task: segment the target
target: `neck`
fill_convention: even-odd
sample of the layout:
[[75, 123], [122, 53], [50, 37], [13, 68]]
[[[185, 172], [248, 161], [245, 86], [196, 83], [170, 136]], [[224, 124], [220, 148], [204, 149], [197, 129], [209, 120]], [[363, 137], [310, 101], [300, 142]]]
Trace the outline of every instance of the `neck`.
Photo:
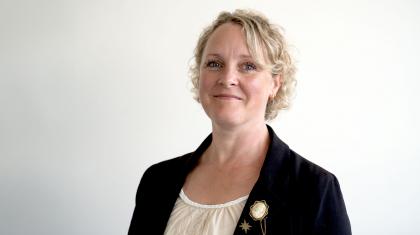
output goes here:
[[231, 166], [260, 164], [261, 165], [265, 157], [270, 141], [268, 130], [264, 122], [250, 124], [234, 128], [221, 127], [213, 123], [212, 142], [202, 158], [202, 162], [224, 166], [233, 165]]

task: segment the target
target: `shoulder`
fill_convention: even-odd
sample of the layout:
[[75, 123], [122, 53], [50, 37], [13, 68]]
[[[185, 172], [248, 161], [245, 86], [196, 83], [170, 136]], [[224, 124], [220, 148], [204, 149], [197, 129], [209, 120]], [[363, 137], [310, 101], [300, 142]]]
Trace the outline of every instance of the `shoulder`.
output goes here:
[[330, 172], [309, 160], [303, 157], [293, 150], [277, 136], [272, 128], [268, 126], [271, 138], [271, 144], [268, 151], [266, 159], [266, 165], [263, 169], [265, 173], [270, 175], [269, 179], [276, 179], [280, 183], [285, 183], [294, 188], [298, 188], [301, 187], [307, 190], [314, 190], [314, 187], [320, 187], [320, 184], [324, 184], [336, 180], [336, 177]]
[[129, 234], [140, 234], [144, 230], [144, 226], [149, 226], [158, 229], [156, 233], [162, 234], [176, 198], [178, 197], [180, 187], [182, 186], [182, 182], [185, 166], [191, 154], [190, 153], [184, 155], [160, 162], [148, 167], [141, 178], [137, 191], [136, 198], [136, 204], [129, 231]]
[[290, 151], [290, 164], [289, 181], [292, 191], [291, 199], [292, 205], [306, 217], [303, 221], [306, 221], [308, 226], [313, 228], [314, 234], [351, 234], [350, 224], [347, 213], [343, 197], [337, 177], [332, 173], [292, 151]]
[[289, 162], [289, 171], [291, 179], [295, 181], [298, 184], [302, 184], [306, 186], [312, 185], [317, 186], [320, 184], [327, 184], [330, 182], [336, 181], [337, 179], [335, 175], [322, 167], [311, 161], [303, 157], [297, 153], [290, 149]]
[[190, 158], [191, 152], [174, 158], [162, 161], [152, 165], [145, 170], [141, 178], [137, 191], [136, 197], [136, 201], [139, 205], [141, 201], [146, 201], [149, 199], [164, 195], [168, 195], [168, 193], [177, 191], [174, 189], [179, 186], [184, 176], [184, 172], [185, 166]]
[[[288, 182], [291, 190], [295, 196], [295, 197], [307, 202], [316, 203], [320, 203], [325, 202], [325, 197], [330, 197], [329, 200], [336, 200], [332, 196], [339, 200], [343, 200], [339, 183], [337, 178], [334, 174], [309, 160], [301, 156], [292, 150], [290, 150], [288, 169]], [[313, 204], [311, 206], [318, 207], [320, 206]]]

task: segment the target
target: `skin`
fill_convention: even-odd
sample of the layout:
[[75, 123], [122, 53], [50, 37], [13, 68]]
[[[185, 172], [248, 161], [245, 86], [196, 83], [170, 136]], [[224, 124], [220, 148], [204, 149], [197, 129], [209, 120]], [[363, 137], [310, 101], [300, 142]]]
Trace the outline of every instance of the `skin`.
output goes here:
[[280, 77], [271, 75], [270, 71], [257, 64], [250, 54], [241, 26], [231, 23], [225, 23], [220, 26], [211, 34], [204, 50], [200, 71], [199, 86], [199, 96], [202, 106], [212, 123], [212, 129], [213, 141], [200, 159], [198, 166], [188, 175], [183, 188], [186, 195], [193, 201], [204, 204], [220, 204], [249, 194], [257, 179], [266, 154], [269, 143], [269, 135], [264, 120], [265, 108], [270, 96], [276, 93], [281, 84]]

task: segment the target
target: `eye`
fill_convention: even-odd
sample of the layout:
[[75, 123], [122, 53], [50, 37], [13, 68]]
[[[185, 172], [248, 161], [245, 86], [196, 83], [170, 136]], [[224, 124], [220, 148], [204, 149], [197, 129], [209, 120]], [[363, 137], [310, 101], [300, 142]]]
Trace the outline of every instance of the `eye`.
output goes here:
[[257, 70], [257, 66], [254, 64], [250, 62], [247, 62], [241, 65], [242, 69], [243, 70], [247, 72]]
[[221, 63], [218, 62], [214, 60], [209, 60], [211, 61], [206, 62], [205, 67], [206, 67], [212, 70], [216, 70], [221, 68], [222, 67]]

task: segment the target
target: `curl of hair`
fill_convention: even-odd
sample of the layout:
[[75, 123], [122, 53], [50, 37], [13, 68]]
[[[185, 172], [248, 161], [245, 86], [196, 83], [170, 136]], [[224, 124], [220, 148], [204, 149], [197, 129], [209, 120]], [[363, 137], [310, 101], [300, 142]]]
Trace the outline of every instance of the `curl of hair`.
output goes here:
[[202, 61], [203, 53], [208, 40], [212, 33], [220, 26], [225, 23], [234, 23], [241, 26], [245, 36], [247, 45], [251, 55], [259, 64], [268, 64], [267, 66], [271, 71], [272, 75], [280, 75], [281, 86], [276, 95], [267, 102], [265, 116], [265, 120], [271, 120], [275, 118], [280, 110], [288, 108], [291, 104], [296, 84], [295, 74], [296, 70], [293, 60], [288, 50], [281, 28], [269, 22], [267, 18], [261, 14], [254, 11], [246, 10], [236, 10], [233, 12], [221, 12], [213, 23], [204, 29], [200, 36], [194, 51], [194, 60], [189, 70], [191, 82], [193, 86], [191, 90], [194, 94], [194, 99], [200, 103], [198, 93], [200, 68]]

